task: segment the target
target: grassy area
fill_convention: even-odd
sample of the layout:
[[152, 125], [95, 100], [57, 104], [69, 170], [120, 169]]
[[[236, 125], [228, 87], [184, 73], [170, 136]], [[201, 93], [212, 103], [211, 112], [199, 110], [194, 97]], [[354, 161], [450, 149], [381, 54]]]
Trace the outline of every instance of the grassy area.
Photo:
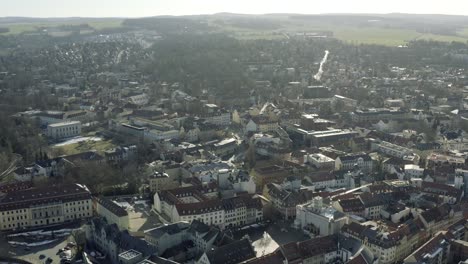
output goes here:
[[408, 29], [388, 28], [368, 26], [361, 27], [337, 25], [322, 23], [306, 24], [308, 23], [295, 23], [284, 21], [278, 29], [274, 30], [257, 30], [227, 25], [213, 23], [209, 24], [216, 27], [220, 30], [230, 34], [234, 37], [241, 39], [278, 39], [286, 37], [282, 32], [286, 32], [292, 34], [299, 32], [328, 31], [332, 31], [335, 38], [347, 42], [354, 44], [374, 44], [390, 46], [396, 46], [405, 44], [413, 40], [421, 39], [441, 41], [455, 41], [464, 42], [468, 41], [468, 28], [459, 31], [457, 36], [447, 36], [431, 34], [422, 34], [414, 30]]
[[8, 35], [19, 34], [25, 32], [36, 31], [37, 29], [40, 25], [36, 24], [16, 24], [12, 25], [6, 25], [1, 27], [7, 27], [9, 30], [9, 32], [4, 33], [0, 33], [0, 35], [5, 34], [3, 35]]
[[115, 147], [115, 145], [110, 141], [95, 141], [87, 140], [89, 141], [85, 141], [77, 143], [59, 147], [55, 148], [61, 153], [64, 155], [68, 155], [80, 153], [92, 150], [96, 150], [98, 153], [103, 154], [105, 150], [109, 150]]
[[123, 19], [116, 19], [114, 20], [96, 21], [90, 22], [87, 24], [91, 27], [97, 30], [100, 30], [108, 28], [116, 28], [122, 26]]
[[463, 37], [468, 38], [468, 27], [465, 28], [457, 32], [458, 35]]
[[3, 34], [8, 35], [19, 34], [27, 32], [37, 31], [38, 28], [43, 27], [54, 27], [66, 25], [74, 25], [87, 24], [91, 27], [96, 30], [100, 30], [108, 28], [114, 28], [122, 26], [123, 19], [110, 19], [108, 20], [102, 20], [80, 21], [82, 20], [64, 22], [50, 23], [34, 23], [16, 24], [12, 24], [0, 25], [0, 27], [5, 27], [9, 28], [9, 32], [4, 33], [0, 33], [0, 35]]

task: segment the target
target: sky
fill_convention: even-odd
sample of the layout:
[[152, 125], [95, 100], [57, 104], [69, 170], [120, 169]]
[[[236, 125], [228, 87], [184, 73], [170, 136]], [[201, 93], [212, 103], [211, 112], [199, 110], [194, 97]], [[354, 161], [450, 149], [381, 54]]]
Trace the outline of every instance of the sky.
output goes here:
[[293, 13], [310, 14], [333, 13], [394, 13], [437, 14], [468, 15], [468, 0], [281, 0], [162, 0], [0, 0], [0, 17], [13, 16], [38, 17], [141, 17], [161, 15], [177, 15], [210, 14], [221, 12], [252, 14], [277, 13]]

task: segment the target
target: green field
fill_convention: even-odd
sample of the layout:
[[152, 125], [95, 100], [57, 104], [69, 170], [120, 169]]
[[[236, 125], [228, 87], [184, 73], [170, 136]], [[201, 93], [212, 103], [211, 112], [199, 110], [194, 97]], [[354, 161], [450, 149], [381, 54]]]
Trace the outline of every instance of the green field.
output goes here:
[[423, 34], [414, 30], [394, 28], [387, 28], [372, 26], [357, 27], [355, 26], [344, 26], [322, 23], [306, 24], [308, 23], [294, 23], [284, 20], [277, 29], [271, 30], [259, 30], [239, 27], [226, 24], [217, 24], [216, 21], [211, 21], [210, 25], [216, 27], [221, 31], [225, 32], [238, 39], [277, 39], [286, 38], [285, 33], [294, 35], [295, 33], [302, 32], [325, 31], [332, 31], [335, 38], [347, 42], [354, 44], [374, 44], [390, 46], [396, 46], [406, 44], [410, 41], [423, 39], [427, 40], [468, 42], [468, 28], [459, 31], [456, 36], [450, 36], [430, 34]]
[[5, 25], [0, 24], [0, 27], [4, 27], [9, 29], [9, 32], [4, 33], [0, 33], [0, 35], [5, 34], [3, 35], [14, 34], [19, 34], [27, 32], [33, 32], [37, 31], [40, 27], [55, 27], [67, 25], [74, 25], [87, 24], [91, 27], [96, 30], [100, 30], [108, 28], [114, 28], [122, 26], [123, 19], [110, 19], [108, 20], [93, 20], [88, 22], [86, 21], [72, 21], [68, 22], [48, 23], [36, 23], [14, 24], [3, 24]]

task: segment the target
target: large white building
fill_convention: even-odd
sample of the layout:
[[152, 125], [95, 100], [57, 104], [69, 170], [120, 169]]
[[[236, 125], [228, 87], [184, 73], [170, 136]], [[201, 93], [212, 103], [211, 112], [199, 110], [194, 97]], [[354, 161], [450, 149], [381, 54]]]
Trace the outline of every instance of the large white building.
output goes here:
[[348, 223], [348, 218], [345, 214], [338, 211], [332, 207], [327, 207], [323, 205], [322, 197], [315, 197], [310, 203], [302, 204], [296, 206], [296, 217], [295, 224], [300, 228], [315, 235], [326, 236], [339, 233], [341, 229], [344, 225]]
[[30, 228], [57, 224], [91, 217], [93, 212], [91, 194], [88, 189], [84, 186], [76, 184], [69, 184], [58, 186], [50, 186], [38, 188], [34, 188], [6, 193], [0, 200], [0, 230], [16, 230], [24, 228]]
[[47, 135], [50, 139], [57, 140], [78, 136], [81, 134], [81, 122], [79, 121], [71, 121], [69, 122], [65, 122], [50, 124], [47, 127]]
[[374, 162], [371, 157], [367, 154], [363, 153], [359, 153], [355, 154], [351, 154], [343, 156], [338, 157], [335, 161], [335, 170], [351, 170], [356, 166], [362, 170], [364, 172], [372, 172], [374, 168]]

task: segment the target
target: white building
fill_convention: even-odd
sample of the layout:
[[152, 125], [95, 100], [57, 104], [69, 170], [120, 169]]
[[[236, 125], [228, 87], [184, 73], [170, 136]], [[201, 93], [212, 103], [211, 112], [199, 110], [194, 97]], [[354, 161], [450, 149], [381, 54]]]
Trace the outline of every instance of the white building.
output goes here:
[[348, 221], [348, 219], [346, 215], [338, 211], [332, 207], [327, 207], [323, 205], [322, 197], [316, 197], [309, 203], [296, 206], [296, 217], [295, 224], [300, 228], [308, 232], [312, 233], [316, 235], [325, 236], [339, 233], [341, 229]]
[[423, 178], [424, 172], [424, 168], [419, 167], [418, 165], [410, 164], [406, 164], [404, 167], [405, 175], [407, 179], [419, 178]]
[[96, 208], [96, 213], [100, 216], [105, 218], [110, 225], [114, 223], [118, 226], [119, 230], [129, 230], [129, 217], [128, 212], [117, 204], [105, 198], [95, 198]]
[[76, 184], [68, 184], [70, 185], [52, 186], [22, 190], [6, 193], [0, 200], [0, 230], [17, 230], [23, 228], [30, 228], [42, 226], [53, 225], [91, 217], [93, 212], [92, 205], [91, 194], [86, 187]]
[[364, 172], [372, 172], [374, 168], [374, 162], [371, 157], [367, 154], [363, 153], [359, 153], [357, 154], [351, 154], [339, 157], [335, 160], [335, 170], [351, 170], [356, 166], [362, 170]]
[[317, 168], [333, 168], [336, 161], [331, 158], [319, 153], [313, 153], [315, 154], [304, 155], [304, 163], [308, 163], [315, 166]]
[[69, 122], [65, 122], [50, 124], [47, 127], [47, 135], [50, 139], [57, 140], [78, 136], [81, 134], [81, 122], [79, 121], [71, 121]]
[[376, 141], [372, 143], [372, 149], [377, 151], [380, 153], [390, 156], [402, 159], [404, 159], [415, 155], [411, 149], [394, 144], [384, 141]]

